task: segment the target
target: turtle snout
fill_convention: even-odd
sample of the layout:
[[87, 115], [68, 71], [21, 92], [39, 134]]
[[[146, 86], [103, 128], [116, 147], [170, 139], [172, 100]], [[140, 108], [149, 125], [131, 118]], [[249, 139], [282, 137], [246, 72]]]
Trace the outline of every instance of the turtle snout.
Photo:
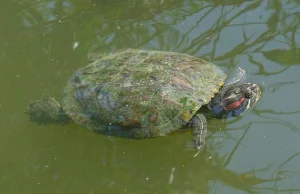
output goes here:
[[253, 101], [253, 105], [254, 104], [257, 102], [261, 95], [261, 91], [260, 87], [256, 84], [251, 83], [251, 85], [249, 82], [247, 89], [246, 87], [246, 92], [243, 94], [246, 96], [244, 97]]
[[250, 99], [252, 96], [253, 95], [252, 90], [246, 90], [245, 95], [244, 94], [245, 98]]
[[261, 91], [258, 85], [256, 84], [252, 84], [248, 87], [249, 91], [250, 91], [254, 93], [259, 96], [261, 95]]

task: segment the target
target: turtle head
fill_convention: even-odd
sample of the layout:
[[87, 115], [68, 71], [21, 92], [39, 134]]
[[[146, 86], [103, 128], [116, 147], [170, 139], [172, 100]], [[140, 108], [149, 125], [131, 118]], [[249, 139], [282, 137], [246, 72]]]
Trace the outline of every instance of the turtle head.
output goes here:
[[208, 105], [209, 109], [214, 113], [218, 115], [227, 116], [231, 117], [232, 116], [237, 116], [255, 105], [259, 99], [261, 95], [261, 91], [258, 85], [253, 83], [234, 83], [236, 84], [227, 85], [223, 86], [220, 90], [210, 102]]

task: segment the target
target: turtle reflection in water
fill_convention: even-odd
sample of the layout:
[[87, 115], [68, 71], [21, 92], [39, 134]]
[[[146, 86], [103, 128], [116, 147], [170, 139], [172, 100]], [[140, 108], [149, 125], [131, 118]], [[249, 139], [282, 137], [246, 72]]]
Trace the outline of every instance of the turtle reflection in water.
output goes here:
[[68, 82], [65, 88], [61, 105], [52, 98], [30, 102], [28, 109], [28, 113], [31, 119], [38, 122], [65, 122], [74, 121], [85, 128], [105, 134], [125, 137], [140, 138], [147, 138], [166, 135], [174, 131], [185, 128], [191, 128], [196, 148], [200, 150], [204, 144], [207, 131], [207, 123], [206, 118], [201, 112], [200, 108], [206, 106], [213, 115], [237, 116], [256, 104], [261, 94], [258, 84], [243, 82], [245, 75], [244, 70], [238, 68], [235, 76], [227, 81], [227, 75], [218, 67], [211, 63], [199, 58], [184, 54], [164, 51], [152, 51], [129, 49], [99, 58], [75, 73]]

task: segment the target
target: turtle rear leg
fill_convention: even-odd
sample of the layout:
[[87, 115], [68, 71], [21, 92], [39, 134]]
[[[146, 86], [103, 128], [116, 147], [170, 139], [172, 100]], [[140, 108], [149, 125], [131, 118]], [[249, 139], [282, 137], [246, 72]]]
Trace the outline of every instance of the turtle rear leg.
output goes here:
[[196, 157], [198, 154], [204, 146], [205, 142], [205, 140], [207, 132], [207, 122], [206, 117], [202, 114], [197, 114], [192, 118], [191, 122], [193, 130], [192, 132], [193, 134], [195, 145], [198, 151], [197, 154], [195, 154]]
[[30, 102], [28, 108], [27, 113], [29, 116], [31, 121], [32, 121], [36, 122], [40, 124], [57, 123], [67, 123], [71, 121], [71, 120], [66, 114], [61, 107], [59, 103], [52, 98], [47, 98], [49, 99], [38, 100]]

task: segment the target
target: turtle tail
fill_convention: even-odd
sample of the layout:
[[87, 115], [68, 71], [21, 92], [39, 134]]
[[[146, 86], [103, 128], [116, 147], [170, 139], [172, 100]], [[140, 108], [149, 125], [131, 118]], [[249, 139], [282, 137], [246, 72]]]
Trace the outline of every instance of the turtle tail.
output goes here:
[[55, 123], [66, 124], [70, 122], [71, 122], [71, 120], [64, 111], [61, 107], [59, 103], [52, 98], [47, 99], [31, 101], [29, 104], [28, 109], [26, 112], [29, 116], [30, 120], [35, 122], [39, 124], [48, 124]]

